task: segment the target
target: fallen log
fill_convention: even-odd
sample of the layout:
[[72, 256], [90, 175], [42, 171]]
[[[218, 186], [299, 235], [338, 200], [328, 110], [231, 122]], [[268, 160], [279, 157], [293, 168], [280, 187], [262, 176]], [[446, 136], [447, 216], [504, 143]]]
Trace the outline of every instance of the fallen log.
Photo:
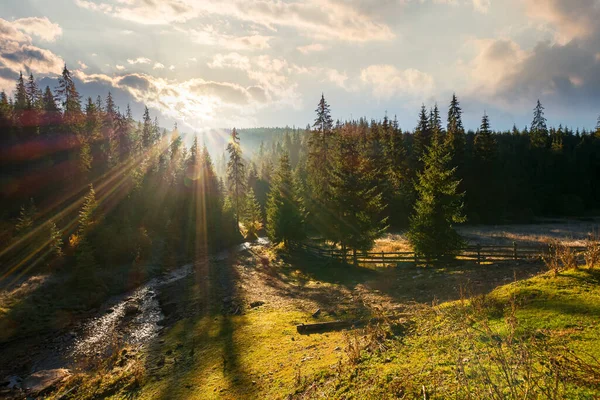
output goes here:
[[368, 325], [369, 324], [377, 323], [385, 321], [397, 320], [403, 316], [390, 316], [392, 317], [351, 320], [341, 320], [307, 324], [300, 324], [296, 326], [298, 334], [304, 334], [317, 333], [352, 328], [356, 328]]

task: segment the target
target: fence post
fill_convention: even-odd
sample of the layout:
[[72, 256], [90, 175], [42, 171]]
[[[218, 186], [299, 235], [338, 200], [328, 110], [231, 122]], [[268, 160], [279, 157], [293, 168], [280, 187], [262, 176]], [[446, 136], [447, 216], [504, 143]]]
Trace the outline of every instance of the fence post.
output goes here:
[[416, 252], [414, 254], [414, 258], [415, 268], [418, 264], [418, 256]]
[[383, 251], [381, 253], [383, 267], [385, 267], [385, 255]]
[[357, 257], [357, 253], [355, 247], [353, 250], [353, 262], [354, 266], [358, 266]]
[[479, 266], [481, 263], [481, 246], [478, 242], [477, 247], [477, 262]]
[[513, 254], [514, 260], [517, 260], [518, 259], [517, 254], [517, 245], [516, 241], [513, 241]]

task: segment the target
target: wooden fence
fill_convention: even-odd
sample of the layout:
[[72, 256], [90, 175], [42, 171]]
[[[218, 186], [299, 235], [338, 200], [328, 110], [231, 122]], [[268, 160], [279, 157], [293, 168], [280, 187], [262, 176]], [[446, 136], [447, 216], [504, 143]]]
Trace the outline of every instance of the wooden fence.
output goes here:
[[[371, 251], [354, 253], [350, 251], [345, 254], [341, 249], [329, 246], [322, 246], [306, 243], [295, 243], [294, 246], [299, 249], [319, 257], [324, 257], [352, 263], [357, 265], [366, 264], [379, 264], [385, 266], [406, 263], [422, 264], [433, 260], [427, 260], [414, 252], [377, 252]], [[511, 245], [475, 245], [467, 246], [457, 257], [458, 260], [465, 260], [474, 261], [480, 264], [487, 261], [528, 260], [539, 258], [550, 251], [549, 247], [544, 245], [538, 246], [519, 245], [515, 242]], [[571, 247], [576, 253], [580, 253], [586, 248], [582, 247]]]

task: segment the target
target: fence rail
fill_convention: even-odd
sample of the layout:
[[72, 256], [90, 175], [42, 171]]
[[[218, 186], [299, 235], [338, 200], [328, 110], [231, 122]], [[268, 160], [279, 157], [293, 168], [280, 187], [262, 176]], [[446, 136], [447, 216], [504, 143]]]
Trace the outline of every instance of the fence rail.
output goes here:
[[[346, 262], [351, 262], [357, 265], [364, 264], [380, 264], [384, 266], [408, 262], [418, 264], [425, 263], [430, 261], [419, 255], [414, 252], [376, 252], [372, 251], [362, 252], [355, 252], [350, 251], [345, 253], [341, 249], [329, 246], [321, 246], [304, 242], [294, 244], [295, 248], [302, 250], [319, 257], [335, 259]], [[468, 246], [458, 255], [457, 259], [474, 261], [480, 264], [487, 261], [524, 260], [539, 258], [550, 251], [549, 246], [542, 246], [520, 245], [515, 242], [511, 245], [474, 245]], [[570, 248], [578, 254], [586, 249], [581, 246], [574, 246]]]

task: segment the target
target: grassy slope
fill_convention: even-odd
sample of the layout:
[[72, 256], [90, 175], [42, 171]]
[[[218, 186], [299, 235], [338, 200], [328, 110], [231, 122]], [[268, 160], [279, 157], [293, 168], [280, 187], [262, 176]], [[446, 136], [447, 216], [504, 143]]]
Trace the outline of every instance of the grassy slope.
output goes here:
[[[134, 384], [124, 390], [122, 382], [113, 393], [115, 398], [129, 397], [145, 399], [209, 399], [298, 398], [384, 398], [401, 396], [423, 398], [423, 389], [429, 398], [449, 398], [459, 390], [456, 379], [457, 360], [469, 361], [471, 349], [467, 348], [460, 312], [468, 302], [448, 301], [436, 307], [425, 305], [435, 297], [451, 300], [460, 281], [471, 281], [475, 288], [488, 281], [498, 286], [512, 275], [512, 267], [488, 266], [483, 268], [460, 267], [437, 270], [398, 268], [366, 271], [362, 268], [326, 266], [314, 261], [292, 257], [283, 261], [272, 254], [273, 268], [267, 273], [247, 259], [234, 261], [237, 271], [232, 277], [235, 287], [241, 290], [234, 295], [250, 300], [265, 299], [267, 304], [256, 308], [245, 308], [243, 315], [223, 315], [223, 310], [211, 306], [209, 311], [183, 314], [139, 360], [142, 366], [141, 388]], [[499, 337], [508, 335], [506, 319], [511, 297], [517, 300], [518, 333], [543, 331], [555, 342], [565, 343], [589, 361], [588, 353], [600, 359], [600, 271], [582, 270], [564, 272], [558, 277], [544, 274], [500, 286], [487, 296], [484, 318]], [[412, 324], [349, 332], [334, 332], [304, 336], [296, 333], [295, 324], [311, 321], [310, 312], [318, 305], [327, 310], [342, 302], [344, 319], [371, 310], [383, 298], [393, 304], [404, 304], [412, 298], [422, 302], [412, 307]], [[204, 301], [219, 299], [224, 295], [216, 283], [216, 293], [202, 288], [202, 280], [195, 280], [190, 287], [176, 290], [182, 293], [183, 303], [196, 307]], [[593, 398], [600, 390], [568, 387], [570, 397]], [[115, 377], [110, 374], [95, 387], [114, 385]], [[530, 275], [531, 266], [518, 266], [523, 278]], [[358, 362], [349, 362], [353, 347], [359, 349]], [[360, 307], [348, 306], [347, 298], [359, 299]], [[489, 334], [478, 339], [477, 347], [490, 341]], [[473, 365], [468, 375], [477, 380], [477, 366]], [[322, 319], [336, 318], [325, 311]], [[264, 285], [250, 290], [251, 283]], [[219, 282], [220, 276], [214, 276], [213, 282]], [[74, 399], [83, 394], [73, 392]]]

